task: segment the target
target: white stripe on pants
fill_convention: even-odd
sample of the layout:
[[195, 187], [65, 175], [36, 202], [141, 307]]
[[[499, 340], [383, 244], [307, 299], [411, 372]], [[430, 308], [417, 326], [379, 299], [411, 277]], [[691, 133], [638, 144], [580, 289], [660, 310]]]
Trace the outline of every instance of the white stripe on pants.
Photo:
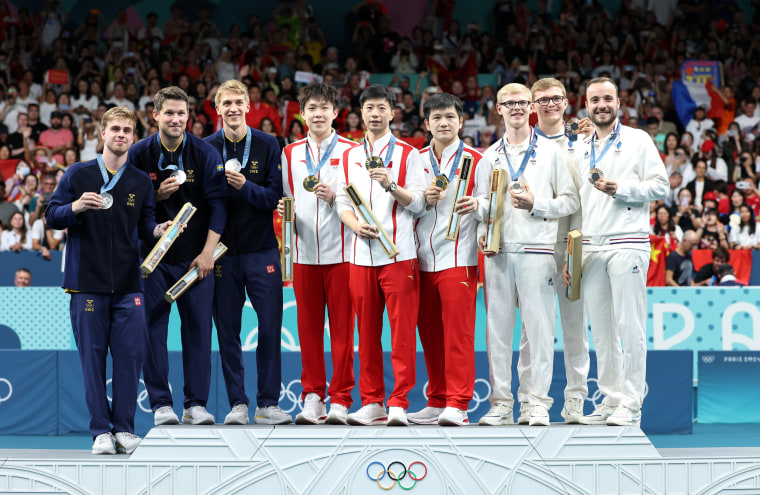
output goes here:
[[503, 402], [512, 405], [514, 400], [511, 391], [511, 374], [513, 331], [516, 319], [515, 307], [519, 297], [523, 325], [522, 330], [529, 345], [531, 372], [520, 376], [521, 389], [525, 389], [528, 402], [550, 408], [553, 401], [548, 394], [552, 379], [554, 344], [554, 324], [556, 316], [555, 291], [553, 284], [562, 283], [558, 277], [553, 257], [545, 254], [501, 253], [485, 260], [485, 295], [487, 314], [487, 326], [486, 331], [490, 378], [493, 389], [490, 403]]
[[637, 411], [641, 409], [646, 383], [646, 280], [649, 263], [649, 252], [622, 248], [609, 251], [584, 252], [582, 284], [586, 312], [589, 318], [597, 359], [599, 389], [605, 396], [604, 402], [613, 407], [620, 404]]

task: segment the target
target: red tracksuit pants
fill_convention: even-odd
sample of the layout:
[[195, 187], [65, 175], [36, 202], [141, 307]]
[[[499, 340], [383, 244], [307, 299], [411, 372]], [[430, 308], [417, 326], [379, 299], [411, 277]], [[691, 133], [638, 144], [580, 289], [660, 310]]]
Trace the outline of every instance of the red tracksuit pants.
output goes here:
[[350, 265], [350, 291], [358, 322], [360, 373], [359, 387], [362, 404], [383, 403], [385, 396], [383, 368], [383, 351], [381, 339], [383, 327], [383, 311], [386, 307], [391, 329], [391, 358], [394, 380], [394, 388], [387, 401], [388, 406], [407, 408], [409, 403], [407, 397], [415, 383], [416, 335], [415, 331], [419, 305], [419, 274], [416, 260], [407, 260], [383, 266], [371, 267]]
[[[349, 264], [314, 265], [293, 264], [294, 281], [293, 286], [298, 310], [297, 314], [298, 332], [301, 349], [302, 367], [301, 381], [303, 389], [302, 399], [309, 393], [317, 393], [323, 401], [327, 392], [333, 404], [339, 404], [350, 408], [352, 403], [351, 392], [354, 386], [353, 360], [354, 354], [354, 313], [352, 308], [351, 299], [344, 289], [349, 283]], [[333, 371], [329, 389], [326, 390], [326, 379], [324, 350], [325, 316], [325, 306], [328, 313], [330, 345], [332, 358]]]
[[421, 342], [423, 347], [429, 383], [427, 391], [429, 407], [442, 408], [448, 406], [467, 411], [472, 398], [475, 378], [475, 364], [474, 345], [477, 287], [477, 266], [452, 268], [438, 272], [420, 272], [420, 309], [417, 323]]

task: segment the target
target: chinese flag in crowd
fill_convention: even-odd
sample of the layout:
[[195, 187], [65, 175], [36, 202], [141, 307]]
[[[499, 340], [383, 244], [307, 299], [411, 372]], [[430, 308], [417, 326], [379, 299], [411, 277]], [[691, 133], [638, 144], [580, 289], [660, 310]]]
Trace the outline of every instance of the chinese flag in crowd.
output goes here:
[[670, 252], [670, 248], [667, 243], [664, 237], [657, 236], [650, 234], [650, 238], [651, 250], [649, 267], [647, 277], [647, 286], [665, 286], [665, 282], [666, 258]]
[[460, 68], [451, 71], [444, 65], [435, 60], [433, 57], [428, 58], [428, 67], [431, 74], [436, 74], [438, 79], [438, 83], [442, 91], [447, 92], [451, 91], [451, 85], [454, 80], [459, 80], [464, 82], [469, 75], [477, 75], [477, 71], [474, 54], [472, 52]]

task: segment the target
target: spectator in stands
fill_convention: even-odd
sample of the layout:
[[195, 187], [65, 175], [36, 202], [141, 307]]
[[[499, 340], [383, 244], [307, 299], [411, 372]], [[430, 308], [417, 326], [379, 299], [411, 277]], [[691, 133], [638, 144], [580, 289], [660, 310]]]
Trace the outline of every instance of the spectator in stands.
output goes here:
[[756, 135], [758, 124], [760, 124], [760, 115], [756, 115], [755, 112], [757, 105], [755, 101], [750, 95], [746, 97], [742, 98], [740, 106], [741, 108], [741, 115], [737, 116], [734, 121], [737, 123], [741, 131], [744, 135], [751, 134]]
[[289, 125], [288, 134], [286, 137], [286, 144], [293, 143], [304, 138], [304, 130], [303, 125], [299, 119], [293, 119]]
[[667, 207], [672, 208], [673, 206], [678, 204], [678, 196], [680, 192], [683, 187], [683, 178], [681, 172], [675, 170], [669, 174], [669, 179], [670, 191], [667, 197], [665, 198], [664, 203]]
[[49, 148], [53, 158], [58, 163], [63, 163], [63, 158], [62, 154], [65, 149], [74, 145], [74, 135], [70, 130], [62, 128], [62, 119], [64, 114], [60, 111], [56, 111], [51, 114], [51, 128], [41, 133], [39, 141], [40, 145]]
[[47, 202], [44, 207], [39, 218], [34, 223], [31, 230], [32, 249], [40, 252], [44, 259], [51, 260], [50, 250], [57, 250], [64, 237], [64, 231], [52, 229], [48, 227], [44, 212], [47, 207]]
[[677, 149], [679, 145], [679, 136], [675, 133], [669, 133], [665, 136], [664, 143], [663, 151], [664, 157], [664, 162], [668, 170], [671, 166], [675, 164], [676, 160], [676, 155]]
[[260, 123], [263, 118], [267, 117], [273, 122], [277, 135], [282, 133], [279, 113], [277, 109], [262, 101], [262, 96], [261, 89], [255, 84], [249, 87], [250, 110], [246, 115], [246, 123], [250, 128], [258, 129]]
[[737, 286], [742, 287], [745, 285], [736, 280], [734, 269], [730, 264], [726, 263], [720, 267], [719, 272], [719, 276], [720, 280], [717, 286]]
[[32, 130], [30, 138], [35, 143], [39, 141], [39, 137], [41, 133], [48, 129], [48, 126], [44, 124], [40, 121], [40, 107], [38, 103], [32, 103], [27, 106], [28, 125]]
[[28, 115], [24, 112], [19, 112], [17, 115], [17, 124], [16, 131], [9, 134], [6, 142], [10, 149], [10, 158], [24, 158], [30, 149], [34, 146], [31, 140], [32, 129], [28, 124]]
[[101, 134], [99, 131], [99, 125], [93, 121], [92, 117], [85, 117], [82, 122], [84, 124], [78, 129], [77, 136], [77, 144], [80, 151], [80, 161], [87, 161], [93, 159], [97, 156], [98, 150], [102, 150], [103, 143]]
[[18, 210], [24, 213], [25, 218], [27, 221], [27, 228], [33, 223], [29, 221], [29, 214], [36, 210], [37, 204], [39, 201], [38, 188], [39, 190], [39, 182], [37, 176], [33, 174], [28, 174], [25, 178], [22, 186], [18, 190], [18, 196], [11, 198]]
[[692, 277], [693, 275], [693, 262], [691, 256], [691, 250], [698, 241], [698, 239], [694, 231], [688, 231], [683, 234], [682, 241], [675, 250], [671, 251], [666, 260], [665, 281], [666, 286], [688, 286], [693, 285]]
[[694, 276], [694, 285], [699, 286], [708, 286], [717, 285], [719, 278], [719, 271], [721, 266], [730, 260], [730, 254], [728, 250], [722, 247], [716, 247], [712, 253], [712, 262], [701, 267]]
[[655, 208], [655, 221], [651, 228], [651, 233], [657, 236], [664, 237], [668, 246], [673, 249], [681, 243], [684, 233], [679, 226], [675, 224], [670, 211], [666, 205], [662, 204]]
[[706, 177], [707, 167], [707, 161], [703, 158], [697, 158], [694, 164], [695, 179], [688, 183], [685, 187], [692, 193], [693, 202], [697, 209], [702, 210], [702, 204], [705, 194], [709, 193], [713, 191], [713, 181]]
[[19, 212], [19, 210], [15, 204], [11, 202], [7, 201], [6, 190], [6, 184], [1, 182], [0, 183], [0, 227], [5, 228], [9, 228], [12, 215]]
[[717, 209], [706, 207], [702, 214], [703, 228], [696, 230], [701, 240], [699, 245], [701, 249], [714, 249], [719, 246], [728, 249], [729, 247], [725, 225], [718, 221], [718, 214]]
[[702, 144], [701, 151], [703, 156], [707, 162], [706, 177], [712, 181], [722, 180], [727, 182], [728, 178], [728, 169], [725, 160], [718, 154], [718, 150], [715, 141], [708, 139]]
[[365, 132], [360, 114], [357, 112], [352, 110], [347, 114], [345, 131], [339, 134], [340, 135], [357, 142], [362, 142], [364, 138]]
[[729, 244], [731, 249], [742, 249], [747, 250], [760, 248], [760, 234], [757, 229], [757, 223], [755, 214], [750, 206], [745, 203], [739, 207], [739, 217], [740, 223], [732, 228], [729, 235]]
[[686, 127], [686, 132], [690, 133], [692, 140], [691, 146], [693, 152], [699, 151], [701, 145], [704, 140], [705, 132], [709, 129], [714, 129], [714, 124], [712, 120], [706, 118], [707, 113], [704, 106], [698, 106], [694, 112], [694, 116], [689, 122]]
[[24, 250], [32, 250], [32, 241], [27, 228], [23, 213], [17, 211], [11, 215], [8, 228], [1, 233], [0, 238], [0, 251], [11, 251], [18, 252]]
[[15, 287], [28, 287], [31, 285], [31, 281], [32, 275], [30, 270], [22, 267], [18, 269], [15, 273], [14, 282]]

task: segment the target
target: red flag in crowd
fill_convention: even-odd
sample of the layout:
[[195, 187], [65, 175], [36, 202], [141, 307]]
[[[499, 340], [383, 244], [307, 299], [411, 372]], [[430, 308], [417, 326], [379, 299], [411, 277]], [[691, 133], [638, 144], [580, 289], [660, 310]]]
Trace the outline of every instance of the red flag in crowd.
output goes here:
[[471, 52], [460, 68], [454, 70], [450, 70], [444, 65], [439, 62], [432, 57], [428, 58], [428, 67], [431, 74], [437, 75], [438, 83], [442, 91], [447, 92], [451, 91], [451, 85], [454, 80], [459, 80], [464, 82], [469, 75], [477, 75], [477, 66], [476, 68], [474, 53]]
[[650, 234], [650, 241], [651, 247], [650, 262], [647, 277], [647, 286], [665, 286], [665, 274], [666, 258], [670, 252], [670, 248], [667, 243], [665, 238], [663, 237]]

